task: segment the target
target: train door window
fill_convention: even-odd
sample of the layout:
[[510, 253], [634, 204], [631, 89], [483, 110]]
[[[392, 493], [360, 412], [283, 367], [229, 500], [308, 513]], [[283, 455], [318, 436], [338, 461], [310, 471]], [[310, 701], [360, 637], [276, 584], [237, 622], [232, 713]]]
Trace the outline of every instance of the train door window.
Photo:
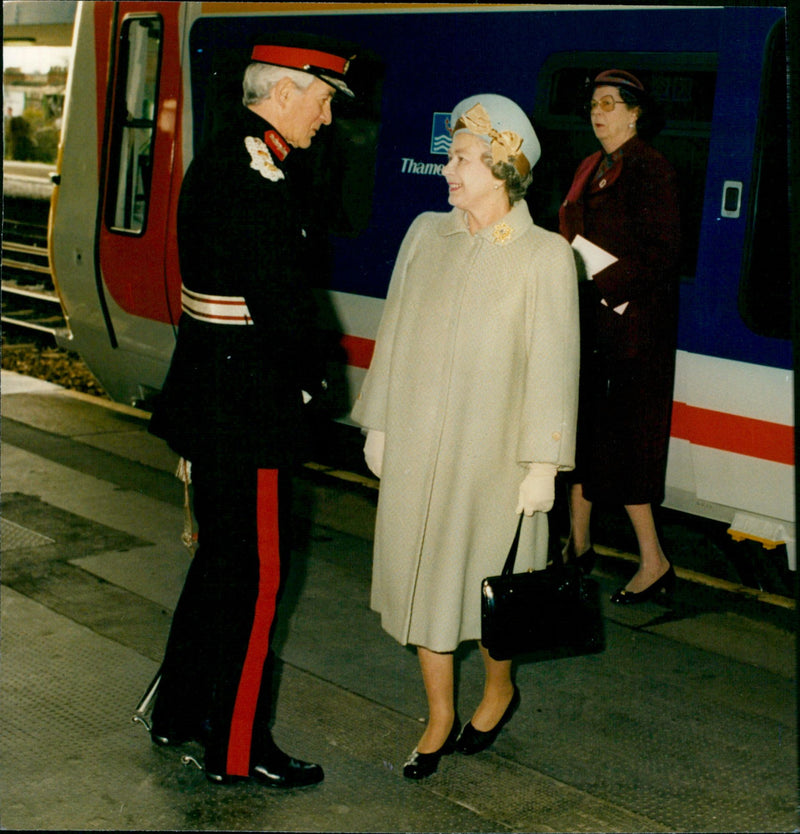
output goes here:
[[118, 69], [116, 75], [115, 103], [111, 150], [109, 161], [109, 189], [107, 197], [107, 224], [113, 231], [138, 235], [145, 232], [155, 138], [159, 70], [163, 37], [163, 26], [160, 16], [131, 17], [124, 20], [120, 32]]
[[669, 54], [635, 53], [560, 53], [549, 57], [542, 69], [534, 119], [543, 149], [542, 158], [528, 196], [534, 215], [544, 225], [557, 230], [559, 207], [570, 184], [579, 161], [600, 148], [583, 110], [585, 85], [603, 69], [611, 66], [630, 71], [637, 75], [663, 106], [667, 125], [652, 142], [669, 160], [678, 172], [684, 246], [681, 268], [682, 281], [692, 280], [696, 269], [716, 79], [716, 55], [704, 53]]
[[760, 335], [779, 338], [789, 338], [791, 334], [791, 278], [789, 257], [788, 138], [785, 26], [780, 24], [771, 31], [765, 56], [754, 170], [748, 219], [749, 238], [746, 244], [739, 297], [740, 314], [748, 327]]

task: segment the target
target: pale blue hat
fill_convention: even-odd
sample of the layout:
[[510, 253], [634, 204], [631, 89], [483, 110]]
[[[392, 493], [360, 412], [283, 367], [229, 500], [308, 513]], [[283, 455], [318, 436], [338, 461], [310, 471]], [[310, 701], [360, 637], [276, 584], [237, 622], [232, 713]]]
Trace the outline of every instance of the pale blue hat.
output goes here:
[[465, 131], [469, 132], [485, 140], [492, 147], [493, 161], [511, 162], [523, 178], [541, 157], [541, 147], [530, 120], [521, 108], [511, 100], [501, 95], [487, 93], [471, 96], [463, 100], [453, 109], [450, 119], [452, 135]]

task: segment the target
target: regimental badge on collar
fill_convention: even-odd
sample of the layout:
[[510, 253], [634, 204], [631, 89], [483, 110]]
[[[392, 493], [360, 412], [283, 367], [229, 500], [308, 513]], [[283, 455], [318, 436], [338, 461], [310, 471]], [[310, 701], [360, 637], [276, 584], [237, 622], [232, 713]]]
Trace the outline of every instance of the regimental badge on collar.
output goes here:
[[505, 245], [510, 239], [514, 230], [505, 222], [500, 222], [493, 227], [492, 232], [492, 242], [499, 245]]
[[264, 141], [259, 138], [249, 136], [245, 138], [245, 145], [251, 157], [251, 168], [257, 170], [263, 177], [273, 181], [278, 181], [284, 179], [284, 173], [274, 164], [273, 159]]
[[289, 146], [277, 132], [273, 130], [267, 130], [264, 134], [264, 141], [268, 147], [272, 150], [280, 161], [284, 161], [291, 150]]

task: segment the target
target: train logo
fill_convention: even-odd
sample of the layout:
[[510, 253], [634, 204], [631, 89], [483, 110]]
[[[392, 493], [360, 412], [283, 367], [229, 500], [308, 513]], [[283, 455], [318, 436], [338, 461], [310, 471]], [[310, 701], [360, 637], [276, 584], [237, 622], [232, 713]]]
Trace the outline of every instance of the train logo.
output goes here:
[[450, 113], [434, 112], [433, 117], [430, 153], [436, 155], [447, 155], [451, 144], [452, 140], [449, 128], [449, 121]]

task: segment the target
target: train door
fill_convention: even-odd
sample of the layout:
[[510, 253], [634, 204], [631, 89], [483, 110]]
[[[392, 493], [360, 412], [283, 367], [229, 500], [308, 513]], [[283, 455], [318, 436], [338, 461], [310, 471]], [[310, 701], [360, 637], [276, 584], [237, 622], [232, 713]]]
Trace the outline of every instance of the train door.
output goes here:
[[[180, 104], [179, 3], [154, 3], [144, 12], [140, 3], [97, 4], [96, 15], [108, 16], [111, 35], [107, 64], [109, 80], [100, 154], [101, 191], [98, 218], [99, 268], [105, 290], [118, 307], [108, 315], [109, 339], [120, 341], [125, 339], [125, 315], [133, 315], [157, 322], [174, 323], [178, 316], [167, 288], [167, 275], [172, 263], [168, 253], [174, 172], [181, 169], [177, 117]], [[155, 286], [164, 288], [162, 292], [152, 292]], [[105, 46], [98, 37], [98, 51]]]
[[[114, 399], [135, 403], [159, 388], [174, 344], [174, 327], [179, 315], [179, 283], [172, 217], [182, 171], [179, 117], [181, 102], [180, 31], [183, 3], [80, 3], [75, 27], [74, 52], [60, 152], [58, 184], [54, 196], [50, 219], [52, 259], [70, 325], [71, 337], [67, 347], [80, 353]], [[125, 379], [117, 369], [128, 365], [137, 371]]]

